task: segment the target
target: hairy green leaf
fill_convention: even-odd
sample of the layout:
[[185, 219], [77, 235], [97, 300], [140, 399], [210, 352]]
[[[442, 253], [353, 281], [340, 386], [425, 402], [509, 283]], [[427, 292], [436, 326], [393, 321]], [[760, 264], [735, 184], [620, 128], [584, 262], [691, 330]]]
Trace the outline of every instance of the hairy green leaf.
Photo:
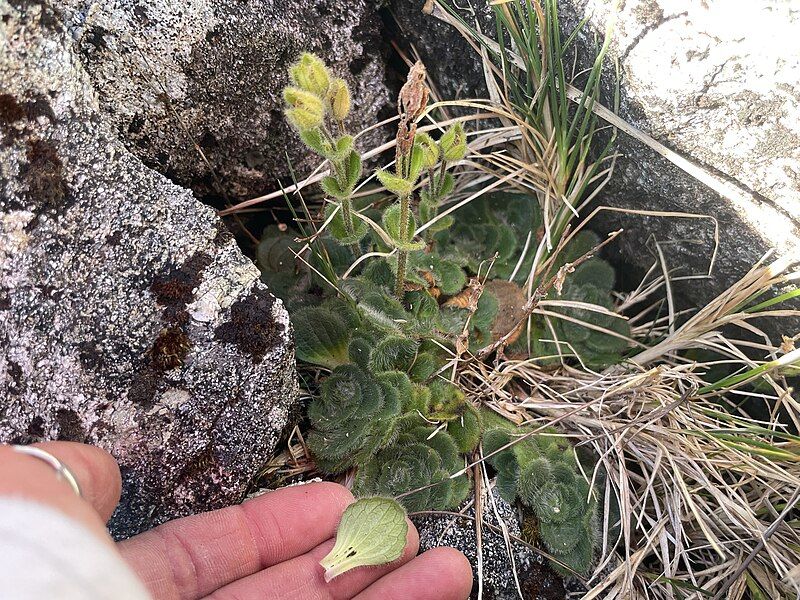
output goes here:
[[293, 316], [292, 320], [294, 326], [296, 353], [299, 360], [331, 369], [349, 362], [348, 349], [351, 330], [347, 322], [340, 314], [336, 314], [323, 307], [306, 307], [297, 311]]
[[412, 251], [421, 250], [425, 245], [424, 241], [414, 242], [413, 235], [416, 228], [416, 221], [411, 211], [408, 212], [408, 220], [406, 224], [406, 233], [402, 236], [401, 227], [401, 209], [399, 205], [394, 205], [386, 209], [383, 215], [382, 220], [383, 225], [386, 232], [392, 240], [393, 246], [399, 250]]
[[330, 142], [324, 137], [320, 129], [310, 129], [300, 132], [301, 139], [308, 147], [321, 156], [325, 158], [330, 158], [334, 153], [334, 149]]
[[382, 169], [376, 172], [376, 176], [381, 183], [388, 191], [401, 197], [408, 196], [413, 189], [413, 182]]
[[[354, 215], [351, 214], [353, 230], [353, 234], [348, 234], [345, 226], [343, 210], [339, 209], [333, 217], [328, 225], [328, 229], [332, 237], [336, 239], [341, 245], [349, 245], [356, 244], [366, 236], [369, 230], [368, 224]], [[336, 204], [330, 203], [325, 206], [325, 218], [327, 220], [336, 208]]]
[[412, 365], [417, 352], [418, 344], [415, 340], [396, 335], [389, 335], [378, 342], [373, 349], [370, 356], [370, 366], [372, 370], [376, 372], [396, 370], [406, 371]]

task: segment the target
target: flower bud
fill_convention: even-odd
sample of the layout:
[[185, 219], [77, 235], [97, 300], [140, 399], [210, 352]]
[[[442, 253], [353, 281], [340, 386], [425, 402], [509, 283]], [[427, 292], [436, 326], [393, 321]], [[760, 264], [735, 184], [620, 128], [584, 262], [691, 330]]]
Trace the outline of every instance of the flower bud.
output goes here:
[[423, 155], [422, 165], [424, 169], [432, 169], [439, 161], [440, 155], [440, 151], [439, 147], [433, 139], [426, 133], [417, 133], [415, 137], [415, 145], [419, 147]]
[[322, 125], [324, 117], [324, 109], [322, 101], [312, 93], [299, 88], [291, 87], [287, 87], [284, 91], [284, 98], [291, 108], [287, 109], [286, 114], [292, 125], [302, 132]]
[[342, 121], [346, 118], [350, 111], [351, 103], [350, 91], [346, 82], [342, 79], [337, 78], [332, 81], [328, 89], [327, 99], [331, 112], [335, 119]]
[[315, 112], [302, 108], [290, 108], [285, 111], [286, 116], [289, 121], [297, 130], [301, 132], [314, 129], [320, 127], [323, 122], [323, 116], [321, 112]]
[[324, 98], [328, 90], [330, 83], [330, 76], [327, 68], [322, 60], [316, 56], [310, 53], [304, 53], [297, 62], [289, 68], [289, 74], [293, 83], [303, 90], [311, 93], [321, 98]]
[[467, 152], [466, 135], [462, 125], [458, 122], [445, 132], [440, 141], [440, 146], [445, 160], [450, 161], [457, 161], [463, 159]]

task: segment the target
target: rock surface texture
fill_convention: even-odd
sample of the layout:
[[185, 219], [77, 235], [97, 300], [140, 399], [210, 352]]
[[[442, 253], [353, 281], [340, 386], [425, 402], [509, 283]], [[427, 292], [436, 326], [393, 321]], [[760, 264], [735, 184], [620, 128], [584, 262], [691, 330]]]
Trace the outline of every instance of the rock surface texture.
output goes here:
[[[778, 256], [800, 257], [800, 47], [800, 10], [789, 3], [767, 0], [743, 3], [734, 10], [724, 0], [704, 3], [687, 0], [628, 0], [618, 16], [609, 55], [620, 62], [622, 89], [619, 116], [688, 160], [696, 170], [714, 180], [713, 190], [628, 135], [620, 134], [618, 151], [623, 155], [601, 202], [612, 206], [644, 210], [676, 211], [713, 216], [720, 225], [719, 251], [710, 282], [687, 281], [677, 286], [695, 306], [705, 302], [735, 281], [772, 247]], [[656, 261], [655, 241], [661, 246], [667, 267], [677, 276], [705, 273], [713, 251], [713, 225], [709, 220], [624, 216], [617, 213], [603, 215], [597, 223], [605, 229], [625, 227], [627, 231], [617, 252], [644, 270]], [[595, 31], [603, 31], [611, 3], [598, 0], [568, 0], [564, 5], [569, 26], [584, 15], [591, 15], [590, 24]], [[649, 239], [649, 253], [641, 251], [641, 241]], [[581, 48], [589, 49], [588, 35], [583, 37]], [[606, 102], [612, 85], [608, 81]]]
[[[631, 136], [620, 132], [617, 150], [620, 154], [613, 178], [600, 197], [599, 204], [627, 209], [692, 213], [716, 218], [720, 228], [720, 243], [711, 280], [675, 282], [676, 291], [695, 306], [705, 303], [732, 284], [772, 247], [778, 256], [800, 258], [800, 40], [795, 33], [800, 26], [800, 10], [789, 3], [767, 0], [738, 4], [734, 12], [725, 0], [698, 2], [691, 0], [627, 0], [617, 18], [608, 58], [619, 60], [621, 94], [620, 117], [682, 157], [712, 185], [706, 185]], [[714, 223], [709, 219], [627, 215], [602, 212], [593, 225], [599, 230], [627, 229], [622, 241], [609, 247], [617, 263], [635, 267], [627, 283], [631, 283], [657, 260], [656, 241], [674, 277], [707, 273], [714, 248]], [[564, 0], [559, 3], [566, 33], [583, 17], [590, 14], [588, 27], [578, 39], [578, 56], [584, 62], [594, 56], [597, 35], [602, 36], [613, 1], [607, 0]], [[456, 46], [458, 56], [469, 51], [455, 31], [443, 32], [441, 24], [417, 11], [423, 3], [403, 11], [397, 6], [406, 30], [418, 34], [420, 51], [429, 61]], [[462, 80], [446, 69], [442, 71], [442, 94], [485, 94], [480, 70], [462, 69]], [[483, 24], [487, 22], [487, 2], [479, 0], [470, 4]], [[610, 107], [614, 82], [606, 78], [603, 102]]]
[[100, 107], [93, 83], [72, 48], [73, 37], [47, 5], [0, 0], [0, 363], [0, 441], [73, 440], [95, 443], [111, 452], [120, 463], [123, 479], [123, 499], [110, 524], [115, 535], [123, 538], [171, 518], [238, 501], [281, 437], [296, 396], [293, 343], [287, 312], [259, 281], [258, 269], [244, 257], [215, 215], [189, 192], [150, 169], [123, 147]]
[[[301, 174], [317, 164], [284, 121], [282, 90], [287, 83], [286, 69], [302, 50], [315, 52], [324, 58], [337, 74], [349, 79], [357, 99], [350, 123], [355, 132], [373, 123], [390, 98], [384, 81], [383, 42], [377, 27], [380, 21], [373, 6], [365, 0], [194, 0], [124, 0], [103, 3], [92, 0], [55, 0], [50, 2], [72, 38], [78, 57], [93, 81], [104, 119], [115, 128], [130, 151], [150, 167], [202, 195], [221, 196], [235, 202], [275, 189], [277, 177], [288, 175], [287, 156]], [[380, 132], [374, 132], [364, 140], [365, 146], [377, 141]]]
[[[484, 525], [482, 532], [482, 560], [483, 598], [494, 600], [515, 600], [520, 598], [520, 589], [524, 598], [532, 600], [561, 600], [566, 596], [562, 580], [547, 565], [544, 559], [521, 543], [510, 540], [511, 546], [510, 551], [502, 534]], [[436, 547], [447, 546], [460, 550], [469, 560], [473, 568], [474, 581], [471, 598], [478, 598], [477, 546], [474, 519], [447, 515], [424, 515], [411, 518], [420, 534], [420, 552]], [[499, 527], [497, 516], [504, 522], [511, 536], [520, 537], [520, 525], [515, 509], [500, 497], [496, 491], [492, 489], [492, 496], [484, 498], [484, 521], [495, 528]], [[463, 512], [469, 517], [474, 517], [474, 511], [472, 507]], [[515, 570], [517, 574], [516, 581], [514, 575]]]

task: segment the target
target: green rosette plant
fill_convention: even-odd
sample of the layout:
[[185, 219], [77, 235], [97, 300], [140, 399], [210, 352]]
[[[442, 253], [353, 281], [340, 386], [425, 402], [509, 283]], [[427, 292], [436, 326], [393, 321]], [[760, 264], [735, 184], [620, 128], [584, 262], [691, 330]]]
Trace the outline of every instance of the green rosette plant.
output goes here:
[[455, 508], [467, 497], [470, 487], [466, 474], [452, 480], [449, 475], [463, 469], [464, 461], [453, 438], [444, 431], [436, 431], [428, 426], [417, 426], [401, 434], [396, 444], [378, 453], [359, 470], [353, 489], [357, 495], [380, 495], [397, 497], [401, 504], [409, 511], [433, 510], [443, 510]]
[[[505, 500], [512, 503], [518, 500], [532, 511], [539, 521], [538, 536], [554, 557], [578, 573], [586, 573], [592, 566], [596, 543], [599, 538], [597, 508], [590, 486], [583, 476], [573, 447], [568, 440], [552, 430], [528, 436], [504, 448], [532, 430], [524, 427], [517, 428], [500, 417], [485, 412], [484, 418], [487, 423], [483, 441], [484, 454], [497, 473], [497, 490]], [[561, 568], [557, 563], [553, 563], [556, 568]]]
[[[305, 53], [290, 70], [291, 85], [286, 91], [287, 117], [308, 147], [329, 162], [331, 172], [319, 182], [325, 196], [332, 199], [312, 231], [306, 231], [303, 218], [297, 220], [298, 231], [267, 228], [257, 250], [263, 279], [287, 302], [295, 330], [297, 359], [310, 369], [307, 444], [318, 470], [332, 477], [349, 471], [356, 496], [394, 499], [408, 511], [457, 509], [469, 494], [471, 482], [463, 467], [477, 458], [480, 443], [496, 474], [496, 486], [504, 499], [527, 507], [537, 520], [537, 537], [562, 564], [581, 573], [590, 568], [597, 536], [595, 503], [568, 441], [552, 431], [526, 439], [497, 454], [491, 454], [526, 431], [493, 416], [487, 417], [449, 378], [453, 356], [473, 358], [527, 318], [526, 335], [503, 343], [516, 352], [531, 349], [533, 357], [544, 356], [550, 348], [542, 340], [552, 336], [572, 351], [561, 354], [594, 365], [614, 362], [626, 351], [630, 328], [613, 311], [614, 270], [602, 259], [578, 260], [598, 243], [591, 234], [581, 233], [548, 264], [547, 272], [536, 271], [547, 257], [535, 256], [542, 243], [544, 217], [536, 196], [510, 191], [488, 192], [453, 210], [453, 194], [471, 194], [469, 189], [459, 190], [453, 171], [468, 154], [467, 133], [459, 121], [437, 134], [418, 130], [418, 124], [429, 109], [424, 67], [415, 64], [400, 94], [394, 166], [375, 171], [378, 187], [355, 202], [354, 193], [362, 174], [362, 160], [344, 126], [352, 101], [345, 81], [334, 77], [320, 59]], [[567, 274], [559, 291], [546, 291], [550, 316], [521, 311], [530, 293], [565, 265], [577, 261], [581, 264]], [[352, 563], [343, 545], [327, 563], [332, 577]], [[386, 503], [364, 510], [393, 512]]]

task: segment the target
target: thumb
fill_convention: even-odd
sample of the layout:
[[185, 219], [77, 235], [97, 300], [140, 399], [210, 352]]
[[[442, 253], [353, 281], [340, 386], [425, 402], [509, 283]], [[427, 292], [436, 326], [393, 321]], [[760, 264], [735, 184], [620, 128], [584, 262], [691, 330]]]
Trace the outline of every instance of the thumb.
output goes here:
[[86, 525], [101, 537], [108, 538], [105, 525], [119, 500], [121, 485], [119, 469], [113, 457], [102, 449], [93, 446], [70, 442], [47, 442], [33, 445], [49, 453], [64, 464], [74, 476], [81, 490], [81, 497], [77, 496], [67, 482], [61, 478], [56, 470], [41, 459], [15, 451], [13, 447], [5, 445], [0, 446], [0, 494], [21, 497], [45, 504], [62, 512]]

